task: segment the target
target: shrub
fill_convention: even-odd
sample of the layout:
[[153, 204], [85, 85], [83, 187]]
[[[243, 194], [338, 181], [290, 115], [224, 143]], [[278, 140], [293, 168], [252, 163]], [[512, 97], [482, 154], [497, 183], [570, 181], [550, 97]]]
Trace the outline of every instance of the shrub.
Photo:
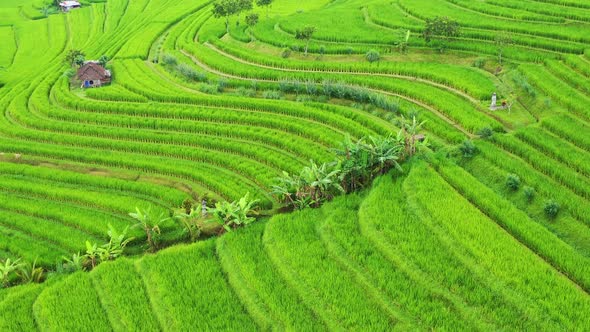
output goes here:
[[510, 174], [507, 176], [506, 185], [510, 190], [517, 191], [520, 187], [520, 178], [515, 174]]
[[372, 63], [380, 60], [380, 56], [379, 52], [373, 49], [372, 49], [368, 51], [365, 56], [368, 62]]
[[199, 91], [208, 94], [217, 94], [219, 91], [219, 87], [216, 85], [208, 84], [204, 84], [199, 87]]
[[292, 91], [292, 82], [287, 80], [282, 80], [280, 81], [279, 82], [279, 90], [284, 93], [288, 93], [288, 92]]
[[478, 58], [473, 62], [472, 66], [480, 69], [484, 68], [486, 61], [484, 58]]
[[524, 194], [528, 202], [531, 202], [534, 198], [536, 193], [534, 188], [527, 186], [526, 185], [523, 189]]
[[482, 139], [488, 139], [492, 137], [494, 133], [493, 129], [489, 127], [483, 127], [485, 128], [481, 128], [477, 133]]
[[545, 201], [544, 210], [545, 214], [550, 218], [555, 218], [557, 215], [560, 209], [560, 205], [556, 202], [554, 200], [550, 200], [546, 202]]
[[310, 95], [314, 95], [318, 94], [319, 90], [317, 85], [316, 84], [313, 80], [309, 80], [305, 82], [305, 87], [306, 93]]
[[460, 36], [460, 30], [459, 23], [455, 20], [448, 17], [438, 17], [430, 18], [426, 19], [426, 24], [423, 32], [423, 36], [426, 42], [430, 43], [432, 39], [437, 41], [438, 47], [441, 52], [446, 48], [446, 44], [454, 38]]
[[162, 57], [162, 61], [165, 65], [174, 66], [177, 64], [177, 59], [175, 56], [168, 54], [164, 54]]
[[228, 85], [227, 81], [225, 79], [221, 78], [218, 81], [217, 87], [217, 91], [219, 92], [223, 92], [226, 88]]
[[299, 95], [296, 97], [296, 101], [299, 102], [306, 103], [304, 102], [309, 102], [313, 101], [313, 98], [311, 96], [307, 95]]
[[99, 58], [99, 62], [100, 64], [103, 68], [106, 67], [106, 66], [109, 61], [109, 57], [105, 55], [104, 55]]
[[281, 57], [284, 58], [289, 58], [291, 54], [291, 49], [287, 48], [283, 48], [283, 49], [281, 53]]
[[278, 100], [283, 98], [283, 94], [279, 91], [275, 90], [267, 90], [262, 93], [262, 97], [266, 99], [273, 99]]
[[348, 46], [345, 50], [345, 53], [349, 55], [353, 54], [354, 50], [353, 48], [349, 46], [349, 48]]
[[464, 158], [470, 158], [474, 156], [477, 152], [477, 148], [473, 142], [474, 141], [469, 140], [465, 140], [459, 148]]
[[326, 47], [323, 45], [322, 44], [319, 48], [319, 53], [320, 55], [324, 55], [326, 51]]
[[246, 24], [249, 26], [253, 26], [257, 24], [259, 20], [259, 15], [256, 13], [250, 13], [246, 15], [245, 20]]
[[179, 73], [186, 78], [190, 80], [202, 82], [206, 81], [206, 76], [204, 73], [198, 72], [188, 65], [183, 63], [177, 65], [176, 68]]
[[256, 93], [255, 90], [246, 88], [245, 87], [241, 87], [236, 90], [236, 94], [240, 96], [247, 97], [251, 97], [249, 98], [255, 97]]

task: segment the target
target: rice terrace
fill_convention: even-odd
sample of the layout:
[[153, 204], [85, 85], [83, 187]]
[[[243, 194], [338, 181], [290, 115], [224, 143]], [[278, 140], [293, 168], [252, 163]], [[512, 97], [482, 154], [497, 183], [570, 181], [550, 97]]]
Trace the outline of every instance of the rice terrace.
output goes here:
[[0, 331], [522, 331], [590, 331], [590, 0], [0, 0]]

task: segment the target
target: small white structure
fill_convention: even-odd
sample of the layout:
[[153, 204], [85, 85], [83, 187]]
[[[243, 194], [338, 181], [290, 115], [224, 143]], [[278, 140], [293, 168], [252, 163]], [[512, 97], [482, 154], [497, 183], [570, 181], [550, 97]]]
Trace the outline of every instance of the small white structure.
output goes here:
[[491, 103], [490, 110], [494, 111], [495, 110], [497, 109], [497, 97], [496, 93], [493, 93]]
[[80, 8], [81, 6], [81, 4], [77, 1], [63, 1], [59, 3], [59, 5], [62, 10], [62, 11], [67, 12], [71, 10], [71, 9]]

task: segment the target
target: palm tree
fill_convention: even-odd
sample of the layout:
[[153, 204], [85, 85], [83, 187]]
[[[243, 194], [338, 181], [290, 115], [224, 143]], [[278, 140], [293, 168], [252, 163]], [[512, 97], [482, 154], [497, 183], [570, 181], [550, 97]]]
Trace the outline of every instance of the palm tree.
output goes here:
[[155, 252], [158, 246], [157, 236], [161, 234], [160, 225], [168, 219], [163, 212], [158, 215], [153, 215], [150, 209], [145, 210], [141, 210], [136, 207], [136, 213], [130, 213], [128, 214], [138, 222], [132, 227], [141, 228], [146, 235], [146, 240], [151, 252]]

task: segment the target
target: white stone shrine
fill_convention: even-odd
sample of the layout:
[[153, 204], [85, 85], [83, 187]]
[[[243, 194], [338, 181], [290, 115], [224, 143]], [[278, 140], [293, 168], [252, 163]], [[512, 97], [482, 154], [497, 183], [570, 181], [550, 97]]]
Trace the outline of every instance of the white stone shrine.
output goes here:
[[497, 109], [497, 97], [496, 93], [493, 93], [492, 95], [490, 109], [491, 110], [493, 111]]

